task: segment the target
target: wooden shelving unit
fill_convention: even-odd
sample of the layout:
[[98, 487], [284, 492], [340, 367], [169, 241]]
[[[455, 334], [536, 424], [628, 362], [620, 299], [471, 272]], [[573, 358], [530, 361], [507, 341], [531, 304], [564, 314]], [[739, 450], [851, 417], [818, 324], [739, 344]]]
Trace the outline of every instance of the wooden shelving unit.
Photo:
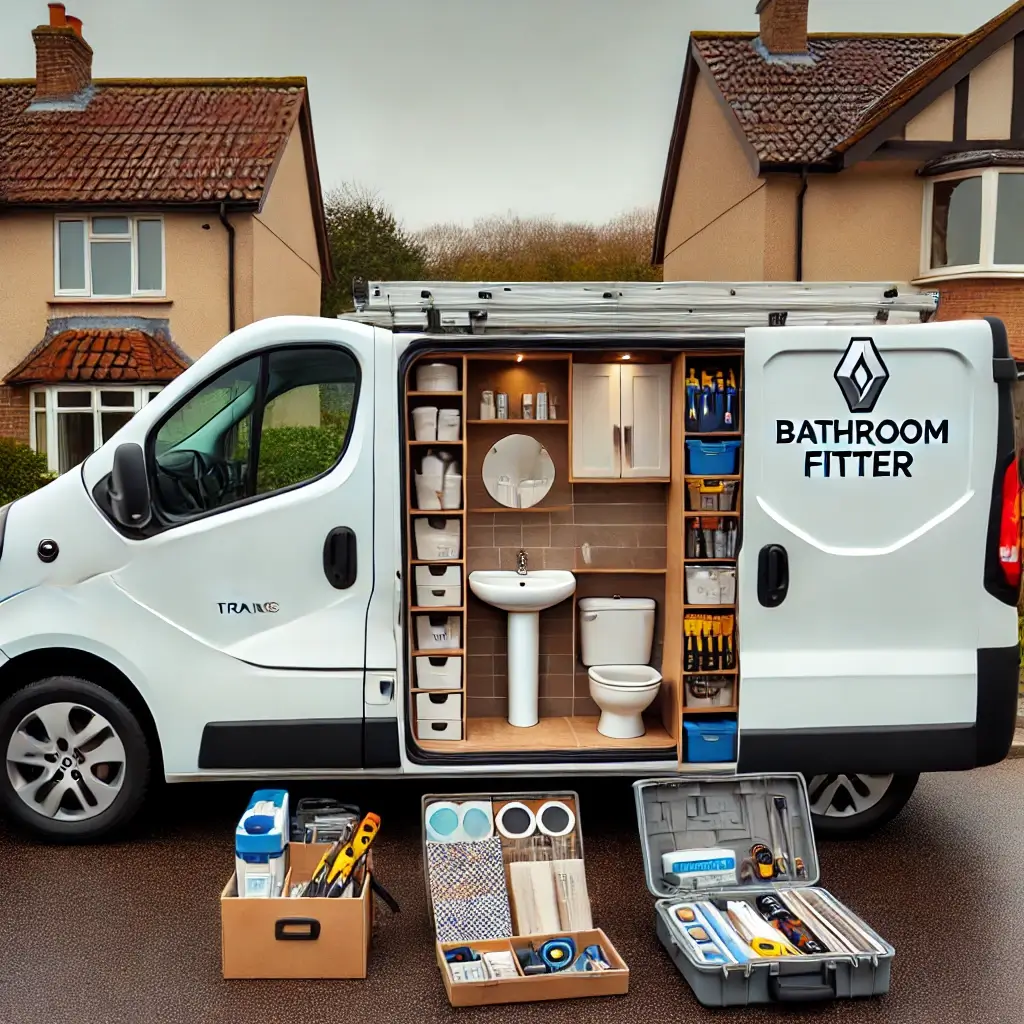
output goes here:
[[[690, 471], [686, 440], [698, 439], [713, 441], [742, 440], [742, 410], [743, 374], [742, 353], [735, 349], [697, 353], [677, 359], [673, 374], [673, 459], [669, 498], [668, 565], [666, 599], [665, 677], [672, 680], [674, 693], [666, 702], [664, 714], [673, 718], [671, 732], [677, 737], [679, 758], [683, 763], [685, 755], [685, 721], [688, 716], [738, 715], [740, 701], [737, 602], [718, 605], [699, 605], [688, 602], [686, 592], [686, 567], [691, 566], [736, 568], [737, 556], [701, 557], [687, 552], [688, 527], [693, 520], [738, 519], [742, 505], [742, 445], [739, 452], [737, 470], [730, 474], [696, 473]], [[712, 366], [734, 371], [737, 384], [735, 429], [710, 431], [687, 431], [686, 381], [691, 368], [710, 370]], [[733, 617], [733, 665], [728, 668], [688, 671], [685, 666], [685, 623], [688, 618], [708, 615]], [[735, 483], [732, 507], [727, 510], [690, 508], [689, 487], [704, 480]], [[732, 683], [732, 696], [727, 706], [686, 706], [687, 683], [700, 677]], [[674, 623], [679, 625], [681, 635], [674, 635]]]
[[[414, 694], [461, 694], [461, 735], [466, 736], [467, 720], [466, 681], [467, 675], [467, 577], [465, 560], [467, 536], [465, 522], [467, 502], [467, 444], [466, 440], [467, 406], [467, 361], [464, 355], [430, 354], [424, 361], [445, 363], [456, 366], [460, 388], [455, 391], [406, 391], [405, 422], [407, 453], [407, 549], [409, 558], [407, 577], [407, 626], [410, 638], [408, 674], [410, 696], [407, 712], [414, 725], [414, 736], [418, 731]], [[431, 448], [440, 448], [456, 453], [462, 476], [461, 500], [459, 509], [424, 510], [416, 508], [415, 474], [421, 455]], [[434, 560], [417, 558], [414, 523], [421, 518], [457, 519], [460, 523], [460, 558]], [[422, 566], [459, 567], [462, 600], [458, 606], [424, 607], [417, 605], [416, 568]], [[435, 403], [444, 408], [458, 408], [460, 413], [460, 439], [453, 441], [417, 441], [413, 433], [412, 408]], [[424, 615], [458, 616], [460, 620], [460, 648], [416, 650], [416, 617]], [[444, 658], [461, 657], [460, 687], [451, 689], [423, 688], [417, 686], [416, 657]], [[414, 380], [417, 363], [409, 368], [407, 380]]]

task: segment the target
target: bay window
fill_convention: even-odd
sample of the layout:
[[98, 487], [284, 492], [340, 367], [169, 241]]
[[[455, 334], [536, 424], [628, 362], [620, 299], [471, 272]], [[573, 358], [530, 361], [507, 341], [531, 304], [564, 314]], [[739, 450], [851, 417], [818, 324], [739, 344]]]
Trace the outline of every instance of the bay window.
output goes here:
[[109, 438], [162, 389], [159, 385], [139, 386], [54, 386], [32, 389], [31, 396], [30, 440], [32, 448], [47, 455], [50, 472], [64, 473], [78, 465]]
[[971, 274], [1024, 275], [1024, 169], [986, 168], [936, 178], [926, 184], [921, 276], [938, 278]]
[[59, 296], [79, 296], [99, 298], [122, 298], [165, 295], [163, 220], [157, 216], [98, 215], [79, 217], [58, 217], [55, 223], [55, 294]]

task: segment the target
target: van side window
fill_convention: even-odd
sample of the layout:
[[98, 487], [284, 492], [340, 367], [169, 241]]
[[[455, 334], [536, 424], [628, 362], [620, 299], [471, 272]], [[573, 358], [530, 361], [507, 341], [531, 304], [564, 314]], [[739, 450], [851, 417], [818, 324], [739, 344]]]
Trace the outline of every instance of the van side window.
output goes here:
[[155, 501], [162, 516], [179, 521], [309, 481], [332, 469], [343, 453], [348, 439], [360, 375], [355, 359], [343, 349], [324, 347], [289, 347], [255, 357], [230, 368], [187, 399], [161, 424], [154, 439]]
[[333, 467], [345, 448], [355, 399], [358, 369], [352, 356], [341, 349], [279, 350], [269, 355], [268, 399], [263, 415], [255, 493], [264, 494], [312, 479]]

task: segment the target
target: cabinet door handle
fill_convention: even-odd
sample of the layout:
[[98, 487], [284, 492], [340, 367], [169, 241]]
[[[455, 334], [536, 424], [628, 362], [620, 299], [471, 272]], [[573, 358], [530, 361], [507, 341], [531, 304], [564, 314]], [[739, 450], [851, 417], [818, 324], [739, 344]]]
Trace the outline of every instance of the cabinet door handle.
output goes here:
[[616, 451], [620, 450], [620, 426], [617, 424], [613, 424], [613, 443]]
[[623, 427], [624, 448], [626, 461], [630, 468], [632, 468], [633, 462], [633, 451], [632, 447], [633, 431], [632, 425]]

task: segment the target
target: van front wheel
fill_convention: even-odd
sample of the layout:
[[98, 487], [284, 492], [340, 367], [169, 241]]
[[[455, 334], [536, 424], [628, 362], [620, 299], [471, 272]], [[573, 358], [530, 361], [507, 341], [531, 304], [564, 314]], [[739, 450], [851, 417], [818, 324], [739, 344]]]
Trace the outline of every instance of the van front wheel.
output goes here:
[[0, 750], [5, 760], [5, 769], [0, 775], [0, 804], [21, 825], [40, 838], [70, 842], [98, 839], [122, 827], [134, 816], [143, 802], [149, 779], [150, 757], [145, 735], [133, 713], [112, 694], [91, 682], [69, 676], [57, 676], [35, 682], [15, 692], [0, 707]]
[[869, 835], [894, 818], [908, 802], [918, 782], [919, 775], [877, 775], [848, 773], [807, 776], [807, 782], [815, 836], [828, 838], [849, 839]]

